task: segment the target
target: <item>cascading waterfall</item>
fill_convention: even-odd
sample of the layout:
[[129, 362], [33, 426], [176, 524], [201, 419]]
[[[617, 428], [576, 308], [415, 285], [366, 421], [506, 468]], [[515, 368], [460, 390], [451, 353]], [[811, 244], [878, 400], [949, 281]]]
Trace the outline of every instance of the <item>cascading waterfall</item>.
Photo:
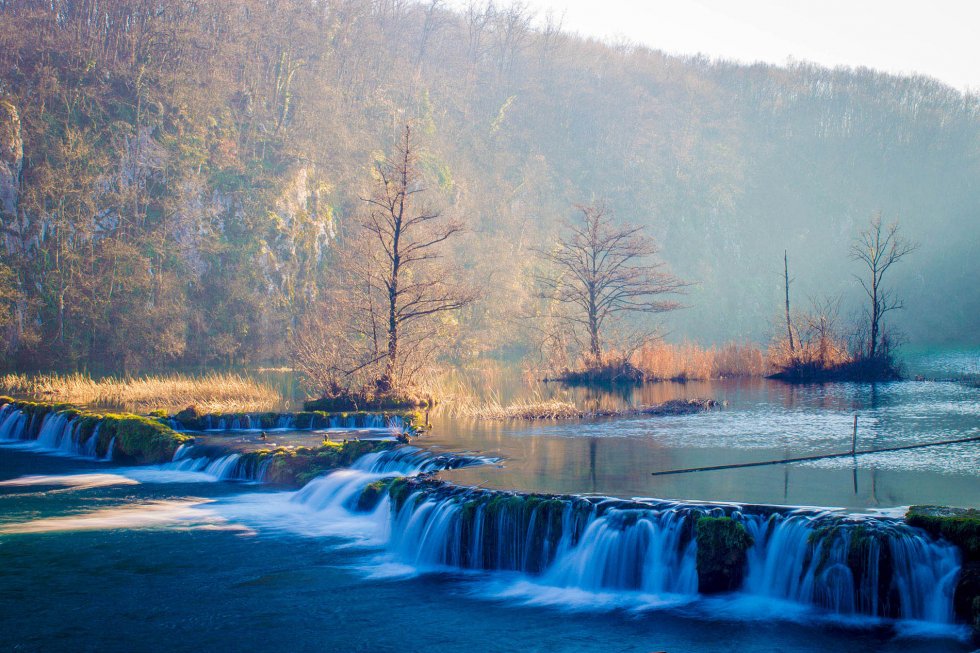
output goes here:
[[957, 549], [895, 519], [880, 517], [855, 518], [840, 513], [768, 508], [755, 515], [745, 507], [536, 496], [458, 487], [429, 479], [387, 479], [385, 497], [366, 506], [358, 499], [367, 486], [392, 473], [409, 473], [395, 464], [386, 473], [380, 465], [408, 455], [399, 449], [363, 457], [354, 469], [339, 471], [311, 482], [291, 499], [314, 511], [329, 510], [333, 520], [341, 508], [352, 513], [372, 512], [377, 522], [385, 522], [385, 546], [392, 559], [419, 569], [465, 569], [518, 572], [541, 586], [599, 593], [637, 593], [643, 595], [695, 597], [698, 591], [696, 523], [703, 516], [728, 517], [743, 525], [755, 541], [748, 549], [744, 582], [738, 593], [778, 598], [816, 607], [834, 614], [952, 623], [952, 596], [960, 566]]
[[162, 464], [156, 467], [163, 471], [192, 472], [202, 473], [216, 480], [224, 481], [262, 482], [267, 468], [272, 459], [267, 459], [257, 464], [238, 453], [212, 447], [205, 447], [188, 444], [183, 444], [175, 451], [172, 462]]
[[[696, 596], [698, 591], [698, 521], [702, 516], [727, 517], [745, 527], [753, 542], [745, 553], [745, 573], [739, 593], [791, 601], [843, 615], [861, 615], [946, 624], [953, 621], [952, 599], [962, 564], [956, 548], [896, 519], [881, 517], [851, 517], [836, 512], [531, 495], [461, 487], [416, 475], [493, 461], [476, 456], [438, 454], [406, 446], [363, 455], [350, 467], [315, 479], [290, 496], [291, 504], [335, 521], [350, 517], [375, 523], [390, 557], [420, 569], [442, 568], [516, 572], [543, 586], [598, 593]], [[57, 412], [33, 417], [13, 405], [0, 406], [0, 442], [32, 442], [40, 449], [98, 459], [98, 427], [83, 429], [78, 417]], [[218, 480], [262, 481], [271, 461], [215, 447], [182, 445], [163, 469], [202, 472]], [[110, 441], [104, 457], [111, 460], [113, 445]]]
[[5, 404], [0, 410], [0, 441], [15, 441], [23, 439], [23, 434], [28, 421], [27, 415], [22, 411], [14, 407], [9, 404]]
[[[295, 414], [272, 414], [202, 415], [191, 430], [200, 430], [208, 432], [300, 431], [329, 429], [378, 430], [401, 432], [405, 431], [405, 421], [401, 416], [376, 413], [355, 413], [347, 415]], [[188, 430], [187, 426], [178, 419], [170, 418], [167, 423], [175, 430], [180, 431]]]
[[401, 560], [417, 566], [516, 571], [531, 575], [544, 585], [595, 592], [628, 591], [659, 595], [669, 594], [694, 595], [698, 589], [692, 524], [702, 510], [691, 507], [647, 508], [622, 507], [619, 501], [596, 502], [575, 498], [550, 498], [474, 490], [432, 494], [422, 490], [409, 495], [394, 513], [389, 548]]
[[[38, 449], [49, 452], [98, 459], [97, 445], [99, 432], [98, 425], [86, 436], [83, 432], [81, 420], [75, 416], [57, 412], [44, 414], [40, 419], [40, 423], [35, 428], [36, 415], [29, 418], [25, 412], [9, 403], [0, 408], [0, 441], [30, 443]], [[106, 460], [111, 459], [111, 445], [107, 452]]]
[[[476, 456], [437, 454], [409, 446], [366, 454], [358, 459], [350, 469], [338, 470], [326, 476], [316, 479], [300, 490], [300, 494], [317, 492], [324, 496], [323, 485], [333, 486], [339, 478], [332, 478], [342, 471], [359, 482], [351, 487], [359, 494], [365, 485], [380, 478], [409, 475], [490, 462], [495, 460]], [[183, 444], [175, 451], [172, 462], [159, 465], [157, 469], [164, 471], [199, 472], [223, 481], [265, 482], [268, 469], [273, 460], [270, 456], [259, 460], [218, 446]]]
[[656, 595], [671, 594], [694, 595], [698, 587], [695, 540], [690, 536], [687, 511], [677, 509], [655, 510], [613, 510], [591, 521], [581, 537], [578, 545], [559, 557], [544, 579], [547, 584], [585, 589], [590, 591], [633, 590]]
[[318, 511], [335, 509], [341, 507], [354, 511], [365, 504], [360, 499], [366, 487], [378, 480], [409, 476], [436, 471], [490, 463], [496, 459], [456, 454], [435, 454], [409, 445], [367, 454], [361, 457], [348, 469], [338, 470], [313, 480], [296, 492], [292, 499], [293, 503], [304, 505]]
[[882, 518], [851, 518], [827, 512], [819, 513], [797, 511], [773, 516], [743, 515], [743, 521], [755, 542], [749, 550], [745, 592], [820, 606], [836, 613], [848, 615], [868, 615], [943, 623], [953, 622], [952, 598], [960, 568], [960, 552], [951, 544], [933, 539], [921, 531], [897, 520]]

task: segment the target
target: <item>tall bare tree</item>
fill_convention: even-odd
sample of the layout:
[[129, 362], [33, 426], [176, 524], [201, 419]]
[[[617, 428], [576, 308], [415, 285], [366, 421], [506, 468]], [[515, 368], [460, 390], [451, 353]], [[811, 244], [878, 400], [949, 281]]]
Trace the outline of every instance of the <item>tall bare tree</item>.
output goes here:
[[789, 289], [790, 281], [788, 275], [788, 253], [784, 249], [784, 270], [785, 292], [785, 316], [787, 329], [789, 349], [791, 357], [795, 355], [795, 345], [790, 310], [790, 298]]
[[885, 226], [879, 213], [873, 216], [868, 227], [860, 233], [851, 246], [850, 255], [853, 260], [862, 262], [866, 266], [865, 276], [855, 275], [866, 292], [869, 302], [866, 312], [868, 323], [867, 357], [873, 360], [881, 354], [881, 344], [883, 337], [883, 317], [890, 311], [903, 308], [903, 301], [896, 296], [893, 290], [883, 285], [884, 276], [891, 267], [917, 248], [916, 244], [901, 235], [897, 221]]
[[[378, 361], [384, 360], [383, 370], [376, 381], [379, 391], [396, 389], [405, 379], [406, 364], [419, 350], [431, 347], [428, 337], [435, 333], [434, 316], [463, 308], [474, 300], [474, 294], [458, 281], [459, 274], [444, 262], [443, 244], [462, 231], [461, 221], [442, 219], [440, 213], [425, 207], [419, 197], [424, 191], [416, 164], [416, 155], [411, 138], [411, 127], [406, 125], [396, 153], [377, 165], [374, 194], [362, 199], [369, 208], [360, 225], [376, 256], [364, 256], [357, 265], [355, 276], [360, 278], [360, 285], [370, 294], [366, 307]], [[379, 341], [379, 331], [384, 333], [383, 344]]]
[[584, 328], [587, 332], [590, 364], [598, 366], [602, 365], [604, 328], [613, 316], [628, 313], [655, 314], [677, 309], [680, 304], [665, 297], [680, 292], [687, 284], [666, 271], [664, 263], [651, 260], [659, 250], [652, 238], [645, 235], [641, 226], [613, 224], [610, 212], [600, 204], [578, 207], [581, 213], [580, 220], [566, 225], [566, 231], [555, 249], [539, 251], [540, 256], [552, 265], [552, 272], [538, 277], [548, 297], [570, 308], [568, 319]]

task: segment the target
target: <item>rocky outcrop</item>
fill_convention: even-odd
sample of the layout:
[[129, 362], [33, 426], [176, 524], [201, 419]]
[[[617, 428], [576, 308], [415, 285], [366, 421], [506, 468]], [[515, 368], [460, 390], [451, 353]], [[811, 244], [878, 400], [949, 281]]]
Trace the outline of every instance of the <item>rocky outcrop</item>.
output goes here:
[[911, 506], [905, 517], [907, 523], [927, 531], [935, 537], [942, 537], [959, 548], [964, 560], [953, 598], [953, 607], [957, 618], [971, 625], [974, 639], [980, 643], [980, 510], [942, 507], [936, 506]]
[[707, 594], [734, 591], [740, 588], [743, 582], [747, 551], [753, 542], [744, 525], [729, 517], [720, 517], [700, 516], [696, 523], [698, 586], [699, 592]]
[[23, 163], [23, 141], [19, 114], [15, 105], [7, 99], [0, 99], [0, 216], [12, 216], [16, 214], [19, 192], [20, 179]]

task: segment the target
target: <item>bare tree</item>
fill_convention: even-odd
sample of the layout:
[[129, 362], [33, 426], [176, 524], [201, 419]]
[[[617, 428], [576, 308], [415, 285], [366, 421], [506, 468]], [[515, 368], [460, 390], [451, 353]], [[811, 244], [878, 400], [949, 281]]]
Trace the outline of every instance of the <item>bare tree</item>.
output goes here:
[[870, 302], [866, 311], [868, 325], [867, 357], [872, 360], [881, 354], [881, 344], [883, 340], [883, 316], [890, 311], [903, 308], [903, 301], [896, 297], [892, 289], [883, 286], [883, 278], [888, 270], [908, 254], [916, 249], [917, 245], [900, 234], [897, 222], [884, 226], [880, 213], [873, 215], [869, 226], [854, 240], [850, 251], [852, 260], [861, 261], [866, 267], [866, 276], [855, 275], [866, 292]]
[[369, 207], [361, 225], [369, 250], [355, 265], [355, 286], [363, 289], [367, 296], [360, 310], [368, 314], [367, 323], [361, 327], [374, 343], [375, 361], [384, 361], [383, 370], [375, 381], [380, 391], [395, 389], [421, 366], [418, 355], [434, 346], [430, 339], [438, 329], [432, 318], [440, 314], [460, 309], [474, 301], [474, 293], [457, 281], [459, 274], [444, 263], [442, 245], [463, 229], [460, 221], [441, 219], [440, 213], [422, 206], [418, 198], [424, 191], [416, 165], [416, 156], [411, 139], [411, 128], [406, 124], [397, 153], [376, 166], [377, 179], [374, 194], [362, 199]]
[[539, 275], [539, 281], [545, 289], [547, 297], [569, 307], [568, 319], [584, 328], [587, 332], [590, 363], [598, 367], [603, 363], [603, 331], [611, 317], [626, 313], [653, 314], [667, 312], [679, 307], [678, 303], [664, 296], [681, 292], [686, 284], [665, 270], [665, 264], [650, 260], [659, 250], [653, 240], [644, 234], [642, 226], [613, 224], [610, 213], [601, 205], [580, 206], [581, 221], [566, 226], [567, 231], [554, 250], [539, 251], [539, 255], [553, 266], [553, 274]]
[[799, 338], [799, 356], [794, 355], [793, 360], [822, 369], [829, 369], [840, 365], [848, 360], [846, 340], [840, 332], [839, 321], [841, 300], [841, 296], [827, 296], [820, 298], [810, 298], [810, 310], [797, 316], [797, 320], [803, 324], [803, 332]]
[[785, 292], [785, 317], [786, 321], [790, 356], [795, 356], [795, 347], [793, 331], [790, 310], [790, 298], [789, 289], [790, 281], [788, 275], [788, 253], [784, 249], [784, 270]]

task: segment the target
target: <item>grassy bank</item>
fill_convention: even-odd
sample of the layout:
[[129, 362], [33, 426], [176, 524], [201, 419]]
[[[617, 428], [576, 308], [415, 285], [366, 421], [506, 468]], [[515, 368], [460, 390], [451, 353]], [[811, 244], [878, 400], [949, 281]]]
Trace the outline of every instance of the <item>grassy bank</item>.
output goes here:
[[175, 374], [134, 378], [109, 377], [97, 379], [85, 374], [8, 374], [0, 377], [0, 393], [44, 402], [65, 403], [142, 413], [158, 410], [173, 413], [192, 405], [203, 413], [237, 413], [279, 410], [285, 400], [276, 389], [241, 375], [226, 373], [210, 373], [199, 375]]

